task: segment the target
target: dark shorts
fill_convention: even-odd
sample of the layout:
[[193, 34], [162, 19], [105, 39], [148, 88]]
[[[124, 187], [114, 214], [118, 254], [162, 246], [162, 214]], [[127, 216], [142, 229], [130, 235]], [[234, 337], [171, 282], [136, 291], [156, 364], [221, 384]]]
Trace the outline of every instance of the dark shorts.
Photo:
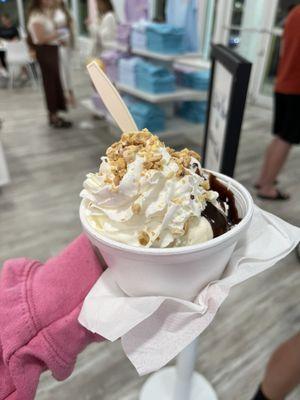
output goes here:
[[280, 137], [285, 141], [292, 144], [300, 144], [300, 95], [291, 95], [287, 94], [275, 93], [275, 107], [274, 114], [273, 133]]

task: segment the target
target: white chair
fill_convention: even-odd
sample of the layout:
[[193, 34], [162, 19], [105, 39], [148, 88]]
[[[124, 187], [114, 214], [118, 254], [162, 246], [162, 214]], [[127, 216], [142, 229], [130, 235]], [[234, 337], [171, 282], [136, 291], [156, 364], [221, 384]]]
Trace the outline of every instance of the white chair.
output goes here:
[[8, 67], [9, 73], [9, 84], [10, 88], [13, 88], [14, 79], [17, 71], [22, 67], [25, 67], [27, 71], [30, 78], [35, 85], [36, 82], [35, 77], [32, 69], [32, 65], [33, 61], [30, 55], [28, 47], [26, 41], [24, 39], [16, 41], [6, 41], [6, 59]]

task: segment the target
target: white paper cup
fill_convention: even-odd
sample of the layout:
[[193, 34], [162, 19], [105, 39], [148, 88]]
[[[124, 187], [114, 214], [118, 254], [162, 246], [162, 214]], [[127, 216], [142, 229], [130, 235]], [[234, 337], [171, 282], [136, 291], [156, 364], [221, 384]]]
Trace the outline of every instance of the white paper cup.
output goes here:
[[222, 182], [229, 186], [234, 195], [241, 222], [223, 235], [200, 244], [182, 247], [161, 249], [155, 248], [143, 248], [135, 247], [114, 241], [100, 234], [88, 223], [85, 212], [86, 199], [82, 201], [80, 208], [80, 218], [84, 231], [91, 241], [99, 250], [108, 266], [112, 269], [116, 282], [124, 292], [130, 296], [169, 296], [188, 300], [192, 300], [198, 295], [202, 288], [212, 281], [220, 278], [230, 258], [237, 243], [244, 235], [250, 223], [253, 213], [253, 201], [251, 195], [243, 186], [233, 179], [221, 174], [213, 172]]

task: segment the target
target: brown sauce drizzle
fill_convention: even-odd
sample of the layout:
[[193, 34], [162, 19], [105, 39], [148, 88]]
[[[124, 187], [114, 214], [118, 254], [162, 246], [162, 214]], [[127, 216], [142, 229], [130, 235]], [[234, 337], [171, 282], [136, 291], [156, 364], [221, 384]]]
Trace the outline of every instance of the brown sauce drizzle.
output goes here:
[[211, 203], [209, 202], [208, 201], [206, 207], [204, 211], [202, 211], [202, 215], [207, 219], [211, 226], [213, 232], [213, 236], [214, 238], [221, 235], [226, 232], [230, 229], [230, 226], [227, 221], [225, 216]]
[[214, 237], [217, 237], [231, 229], [232, 226], [238, 224], [241, 220], [238, 215], [238, 211], [237, 210], [233, 193], [221, 182], [213, 175], [211, 173], [209, 176], [210, 189], [219, 193], [219, 197], [218, 200], [223, 210], [225, 210], [225, 204], [229, 205], [228, 206], [228, 214], [227, 219], [212, 203], [208, 202], [205, 209], [202, 214], [209, 222], [212, 228]]

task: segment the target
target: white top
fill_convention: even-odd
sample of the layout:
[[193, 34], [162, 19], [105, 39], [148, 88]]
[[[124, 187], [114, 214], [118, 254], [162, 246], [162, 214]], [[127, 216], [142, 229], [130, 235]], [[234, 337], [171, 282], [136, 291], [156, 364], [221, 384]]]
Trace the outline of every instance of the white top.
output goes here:
[[97, 23], [91, 24], [89, 26], [90, 33], [95, 42], [94, 45], [97, 51], [102, 50], [106, 48], [111, 48], [112, 43], [115, 43], [116, 39], [117, 27], [117, 21], [114, 12], [107, 12], [99, 19]]
[[66, 45], [70, 45], [70, 40], [71, 34], [70, 30], [68, 26], [67, 17], [63, 10], [58, 8], [54, 11], [53, 17], [54, 23], [57, 30], [59, 34], [59, 38], [64, 41]]
[[54, 22], [57, 28], [67, 28], [67, 20], [66, 15], [63, 11], [62, 9], [58, 8], [56, 9], [55, 9], [53, 17]]
[[[34, 24], [39, 24], [43, 26], [46, 34], [49, 35], [55, 33], [56, 30], [54, 21], [51, 17], [50, 13], [48, 14], [39, 12], [35, 12], [30, 15], [27, 26], [31, 36], [34, 44], [39, 44], [38, 40], [35, 33]], [[49, 42], [49, 44], [57, 44], [57, 40], [52, 40], [54, 41]]]

